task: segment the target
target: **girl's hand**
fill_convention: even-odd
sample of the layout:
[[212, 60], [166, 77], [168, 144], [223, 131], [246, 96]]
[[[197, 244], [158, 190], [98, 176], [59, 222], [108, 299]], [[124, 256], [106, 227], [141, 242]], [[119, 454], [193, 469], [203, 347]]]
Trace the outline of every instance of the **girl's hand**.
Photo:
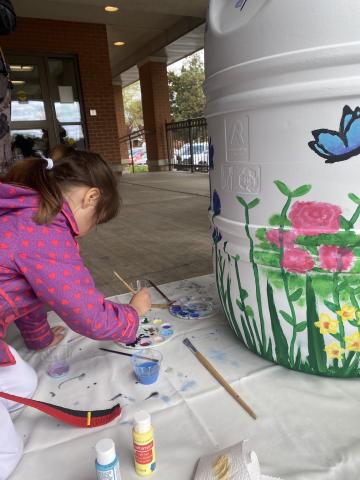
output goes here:
[[131, 302], [130, 300], [130, 305], [135, 308], [139, 316], [144, 316], [151, 308], [151, 297], [148, 289], [143, 287], [140, 291], [133, 296]]
[[57, 326], [52, 328], [52, 331], [54, 335], [53, 341], [45, 348], [48, 348], [54, 347], [57, 345], [64, 339], [65, 335], [65, 327], [61, 326]]

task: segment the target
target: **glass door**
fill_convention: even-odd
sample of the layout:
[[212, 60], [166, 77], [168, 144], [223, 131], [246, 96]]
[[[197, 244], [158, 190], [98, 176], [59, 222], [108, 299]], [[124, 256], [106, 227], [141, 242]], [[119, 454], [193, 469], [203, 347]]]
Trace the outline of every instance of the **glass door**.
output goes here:
[[8, 60], [10, 66], [13, 88], [12, 95], [11, 130], [14, 158], [22, 158], [30, 155], [37, 151], [46, 156], [56, 144], [67, 144], [79, 149], [84, 149], [86, 145], [85, 128], [80, 98], [81, 98], [75, 57], [35, 56], [15, 56], [9, 55]]
[[[25, 156], [29, 156], [35, 151], [40, 151], [46, 155], [50, 148], [50, 138], [53, 134], [51, 130], [51, 109], [48, 100], [48, 94], [46, 82], [46, 75], [42, 59], [37, 57], [32, 57], [10, 56], [8, 60], [10, 67], [12, 83], [13, 85], [11, 107], [11, 132], [13, 151], [16, 159]], [[52, 143], [55, 139], [51, 137]]]

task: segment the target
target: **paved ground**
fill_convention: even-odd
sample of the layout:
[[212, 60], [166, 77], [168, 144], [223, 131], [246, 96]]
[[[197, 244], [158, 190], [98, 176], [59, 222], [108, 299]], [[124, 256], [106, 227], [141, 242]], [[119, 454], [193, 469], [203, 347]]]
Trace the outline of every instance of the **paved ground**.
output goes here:
[[130, 175], [123, 176], [118, 183], [123, 201], [122, 211], [119, 216], [108, 224], [98, 227], [97, 231], [81, 240], [81, 254], [94, 277], [98, 288], [108, 296], [126, 291], [112, 273], [115, 268], [125, 279], [149, 278], [159, 284], [205, 274], [212, 272], [211, 249], [207, 212], [209, 203], [209, 184], [207, 174], [175, 172], [161, 172]]

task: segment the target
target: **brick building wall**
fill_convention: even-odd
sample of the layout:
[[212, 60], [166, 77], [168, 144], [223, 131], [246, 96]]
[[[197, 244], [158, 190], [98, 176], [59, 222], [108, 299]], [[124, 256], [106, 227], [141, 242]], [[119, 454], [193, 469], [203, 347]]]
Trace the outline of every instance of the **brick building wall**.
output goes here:
[[139, 67], [139, 72], [141, 88], [144, 124], [146, 132], [147, 156], [150, 170], [161, 170], [163, 165], [167, 165], [167, 155], [166, 138], [165, 123], [171, 120], [169, 97], [169, 92], [166, 62], [148, 61]]
[[[1, 37], [0, 43], [4, 51], [16, 54], [74, 54], [78, 57], [87, 131], [90, 149], [99, 153], [109, 162], [120, 162], [120, 149], [117, 128], [111, 70], [109, 58], [106, 29], [105, 25], [26, 18], [19, 18], [16, 32], [8, 36]], [[97, 109], [97, 117], [90, 117], [89, 109]]]

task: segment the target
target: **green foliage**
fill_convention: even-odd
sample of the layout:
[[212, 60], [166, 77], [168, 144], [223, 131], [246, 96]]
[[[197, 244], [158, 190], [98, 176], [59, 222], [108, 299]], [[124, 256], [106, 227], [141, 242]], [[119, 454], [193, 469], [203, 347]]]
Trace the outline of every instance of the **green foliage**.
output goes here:
[[353, 193], [349, 193], [348, 196], [348, 198], [358, 205], [360, 205], [360, 198], [356, 195]]
[[136, 82], [124, 88], [123, 89], [123, 98], [124, 104], [125, 120], [128, 127], [129, 132], [135, 131], [143, 128], [143, 115], [141, 97], [140, 86], [140, 82]]
[[205, 104], [205, 96], [203, 90], [203, 83], [205, 78], [203, 62], [199, 54], [193, 54], [184, 64], [180, 73], [168, 71], [168, 76], [170, 95], [170, 104], [172, 117], [173, 121], [178, 121], [201, 117], [203, 116]]

